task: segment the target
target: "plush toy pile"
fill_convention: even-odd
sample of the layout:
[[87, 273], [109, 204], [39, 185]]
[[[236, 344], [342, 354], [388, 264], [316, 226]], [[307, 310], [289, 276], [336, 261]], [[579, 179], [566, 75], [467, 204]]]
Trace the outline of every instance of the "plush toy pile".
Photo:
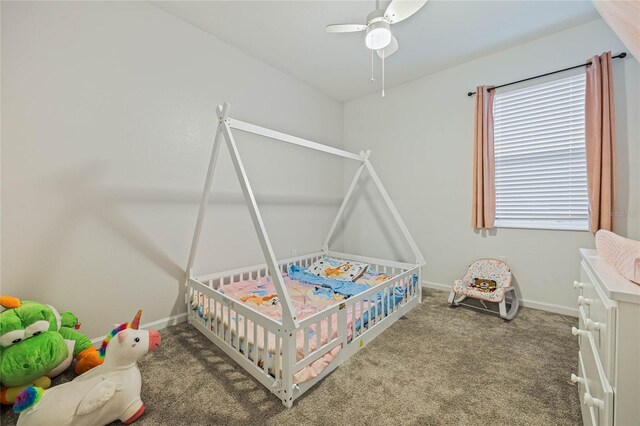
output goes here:
[[75, 370], [77, 374], [81, 374], [104, 362], [98, 352], [87, 337], [78, 331], [79, 325], [77, 317], [71, 312], [58, 312], [53, 306], [33, 301], [22, 301], [14, 297], [1, 296], [0, 301], [0, 368], [1, 388], [0, 401], [4, 404], [13, 404], [21, 391], [31, 385], [45, 389], [51, 385], [51, 379], [67, 369], [75, 357], [76, 363]]
[[99, 353], [104, 357], [104, 363], [70, 382], [65, 383], [44, 391], [33, 386], [28, 387], [19, 394], [13, 411], [19, 412], [18, 426], [24, 425], [61, 426], [84, 425], [105, 425], [117, 420], [130, 424], [140, 417], [145, 409], [140, 397], [141, 385], [141, 375], [136, 363], [140, 357], [156, 349], [160, 344], [161, 338], [156, 330], [138, 330], [142, 311], [138, 311], [133, 321], [116, 327], [106, 337]]

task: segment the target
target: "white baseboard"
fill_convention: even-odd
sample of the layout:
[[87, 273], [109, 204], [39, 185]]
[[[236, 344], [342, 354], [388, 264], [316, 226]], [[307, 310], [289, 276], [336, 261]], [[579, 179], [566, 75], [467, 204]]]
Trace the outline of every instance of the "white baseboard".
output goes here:
[[[578, 308], [570, 308], [565, 306], [529, 300], [521, 299], [520, 302], [521, 306], [533, 309], [541, 310], [545, 311], [574, 317], [578, 317]], [[423, 281], [422, 284], [423, 288], [429, 288], [449, 292], [451, 291], [451, 285], [427, 281]]]
[[451, 290], [451, 285], [449, 285], [438, 283], [427, 281], [422, 281], [422, 284], [423, 288], [430, 288], [443, 291], [450, 292]]
[[[153, 329], [158, 330], [181, 323], [186, 321], [187, 317], [187, 312], [183, 313], [158, 320], [149, 323], [145, 323], [140, 325], [140, 329]], [[105, 339], [106, 335], [104, 335], [90, 340], [95, 347], [101, 345], [102, 341]]]
[[579, 310], [560, 305], [552, 304], [543, 302], [539, 302], [528, 300], [521, 300], [521, 305], [528, 308], [540, 310], [578, 318], [579, 314]]

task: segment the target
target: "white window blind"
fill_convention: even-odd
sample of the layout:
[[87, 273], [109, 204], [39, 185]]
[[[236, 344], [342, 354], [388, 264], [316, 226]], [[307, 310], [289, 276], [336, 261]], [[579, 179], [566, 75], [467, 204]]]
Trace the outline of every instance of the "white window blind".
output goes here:
[[588, 205], [585, 144], [585, 73], [496, 95], [494, 99], [494, 132], [496, 211], [496, 226], [549, 229], [588, 229]]

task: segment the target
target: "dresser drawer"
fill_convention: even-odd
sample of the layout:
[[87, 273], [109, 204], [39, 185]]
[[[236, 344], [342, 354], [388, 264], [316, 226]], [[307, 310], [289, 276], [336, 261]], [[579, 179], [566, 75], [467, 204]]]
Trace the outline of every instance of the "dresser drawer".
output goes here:
[[590, 394], [587, 381], [584, 378], [584, 366], [581, 354], [579, 352], [578, 378], [577, 376], [578, 384], [578, 392], [580, 400], [581, 410], [583, 421], [583, 426], [594, 426], [598, 424], [597, 415], [596, 409], [595, 409], [584, 404], [584, 397], [585, 393]]
[[591, 333], [596, 347], [598, 356], [604, 369], [607, 378], [613, 380], [614, 376], [615, 342], [616, 314], [616, 304], [607, 297], [602, 290], [589, 269], [583, 263], [581, 266], [581, 279], [588, 284], [583, 287], [582, 305], [580, 311], [580, 328], [587, 330]]
[[581, 375], [583, 381], [584, 391], [580, 395], [580, 401], [583, 406], [583, 419], [586, 423], [585, 415], [591, 416], [590, 412], [592, 408], [596, 422], [595, 425], [606, 426], [613, 424], [613, 391], [607, 379], [603, 368], [598, 356], [596, 346], [593, 337], [590, 333], [584, 333], [580, 335], [580, 349], [579, 356], [582, 370]]

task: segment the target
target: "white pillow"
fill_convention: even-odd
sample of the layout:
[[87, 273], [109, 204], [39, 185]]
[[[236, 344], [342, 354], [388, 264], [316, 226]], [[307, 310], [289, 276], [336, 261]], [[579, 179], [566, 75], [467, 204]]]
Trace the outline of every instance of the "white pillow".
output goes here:
[[308, 268], [308, 272], [317, 276], [325, 278], [346, 281], [354, 281], [361, 277], [367, 270], [369, 264], [361, 262], [348, 261], [327, 257], [318, 260]]

